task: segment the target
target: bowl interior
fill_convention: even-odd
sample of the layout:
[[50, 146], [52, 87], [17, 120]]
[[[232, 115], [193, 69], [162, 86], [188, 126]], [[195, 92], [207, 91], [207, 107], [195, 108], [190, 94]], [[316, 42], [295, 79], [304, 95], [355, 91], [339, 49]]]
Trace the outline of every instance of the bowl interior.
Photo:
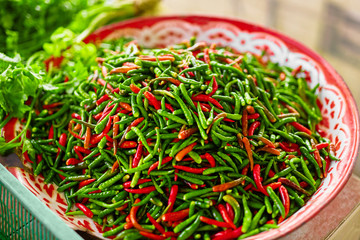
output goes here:
[[[359, 140], [359, 118], [355, 102], [349, 90], [343, 80], [325, 60], [315, 53], [301, 44], [279, 33], [261, 27], [237, 20], [210, 17], [192, 16], [181, 17], [173, 16], [169, 17], [143, 18], [126, 21], [104, 27], [98, 30], [88, 37], [84, 42], [95, 42], [107, 39], [114, 39], [122, 37], [133, 37], [142, 45], [148, 47], [162, 47], [180, 42], [196, 35], [198, 41], [203, 41], [231, 47], [240, 52], [248, 52], [259, 54], [266, 48], [270, 60], [294, 68], [301, 65], [309, 79], [308, 83], [312, 87], [319, 83], [319, 105], [324, 118], [318, 128], [335, 144], [337, 152], [336, 156], [340, 158], [341, 162], [332, 162], [328, 174], [317, 191], [302, 209], [281, 224], [280, 228], [261, 233], [248, 239], [272, 239], [282, 236], [298, 227], [312, 218], [337, 195], [344, 186], [351, 174], [358, 150]], [[35, 194], [41, 200], [67, 222], [72, 228], [86, 230], [99, 237], [102, 235], [101, 227], [85, 217], [76, 218], [64, 216], [66, 206], [63, 195], [56, 192], [56, 186], [50, 185], [45, 185], [41, 177], [35, 177], [19, 169], [14, 171], [17, 178]]]

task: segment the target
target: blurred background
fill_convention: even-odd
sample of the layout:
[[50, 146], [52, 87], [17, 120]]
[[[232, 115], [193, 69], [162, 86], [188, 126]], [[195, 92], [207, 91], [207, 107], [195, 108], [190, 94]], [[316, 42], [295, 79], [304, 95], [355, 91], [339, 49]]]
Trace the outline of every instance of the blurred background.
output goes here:
[[[159, 13], [163, 15], [174, 14], [202, 14], [218, 16], [223, 16], [240, 19], [265, 26], [280, 32], [302, 43], [308, 47], [314, 50], [327, 60], [338, 72], [344, 79], [351, 91], [357, 103], [358, 108], [360, 111], [360, 40], [360, 1], [356, 0], [256, 0], [249, 1], [247, 0], [180, 0], [163, 0], [161, 9]], [[354, 171], [360, 177], [360, 161], [358, 159]]]

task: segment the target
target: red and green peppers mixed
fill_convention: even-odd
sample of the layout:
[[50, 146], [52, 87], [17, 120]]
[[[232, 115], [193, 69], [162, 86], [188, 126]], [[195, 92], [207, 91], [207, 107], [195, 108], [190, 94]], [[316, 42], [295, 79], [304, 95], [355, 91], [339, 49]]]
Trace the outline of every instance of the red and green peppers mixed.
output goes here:
[[42, 174], [45, 178], [45, 182], [58, 184], [58, 191], [64, 192], [68, 207], [66, 215], [87, 215], [103, 228], [104, 237], [116, 236], [116, 239], [186, 239], [190, 237], [197, 239], [242, 239], [276, 227], [302, 207], [316, 190], [327, 173], [331, 160], [337, 160], [332, 144], [317, 130], [317, 125], [322, 118], [317, 102], [316, 88], [310, 90], [307, 84], [308, 74], [299, 67], [294, 70], [269, 61], [262, 56], [236, 52], [228, 48], [191, 40], [163, 49], [143, 49], [134, 41], [123, 39], [115, 42], [100, 43], [95, 64], [87, 68], [79, 84], [65, 91], [68, 81], [72, 81], [68, 63], [65, 55], [62, 66], [68, 71], [56, 70], [55, 79], [65, 87], [42, 92], [35, 106], [35, 116], [31, 121], [31, 142], [33, 152], [24, 154], [26, 161], [32, 164], [35, 175]]

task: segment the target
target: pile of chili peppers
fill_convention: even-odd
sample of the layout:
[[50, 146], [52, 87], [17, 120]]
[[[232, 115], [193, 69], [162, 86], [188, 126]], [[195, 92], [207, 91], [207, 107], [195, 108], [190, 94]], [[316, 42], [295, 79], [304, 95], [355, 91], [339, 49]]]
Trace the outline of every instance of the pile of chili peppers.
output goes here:
[[331, 160], [337, 160], [332, 144], [320, 134], [316, 126], [322, 118], [317, 103], [316, 88], [309, 89], [306, 80], [310, 77], [300, 68], [292, 69], [264, 60], [267, 56], [266, 50], [261, 57], [247, 53], [241, 54], [227, 48], [192, 40], [163, 49], [141, 49], [135, 41], [118, 41], [114, 43], [103, 43], [98, 51], [97, 65], [92, 66], [92, 74], [78, 85], [71, 97], [42, 96], [42, 104], [38, 104], [37, 117], [32, 120], [31, 142], [36, 153], [34, 160], [25, 152], [25, 160], [31, 163], [35, 175], [42, 174], [47, 183], [53, 182], [58, 185], [58, 191], [64, 193], [68, 206], [66, 215], [85, 215], [103, 227], [103, 237], [116, 236], [116, 239], [136, 239], [140, 238], [157, 239], [242, 239], [273, 228], [300, 209], [317, 189], [327, 172]]

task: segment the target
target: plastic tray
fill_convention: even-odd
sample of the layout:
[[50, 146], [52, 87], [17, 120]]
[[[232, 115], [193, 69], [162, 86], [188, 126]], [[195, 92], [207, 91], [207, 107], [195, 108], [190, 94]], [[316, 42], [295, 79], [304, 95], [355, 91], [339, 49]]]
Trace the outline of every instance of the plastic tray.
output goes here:
[[54, 213], [49, 209], [14, 177], [4, 166], [0, 164], [0, 239], [3, 240], [7, 239], [26, 240], [30, 239], [35, 240], [46, 240], [50, 239], [67, 240], [81, 240], [82, 238], [73, 230], [69, 227]]

